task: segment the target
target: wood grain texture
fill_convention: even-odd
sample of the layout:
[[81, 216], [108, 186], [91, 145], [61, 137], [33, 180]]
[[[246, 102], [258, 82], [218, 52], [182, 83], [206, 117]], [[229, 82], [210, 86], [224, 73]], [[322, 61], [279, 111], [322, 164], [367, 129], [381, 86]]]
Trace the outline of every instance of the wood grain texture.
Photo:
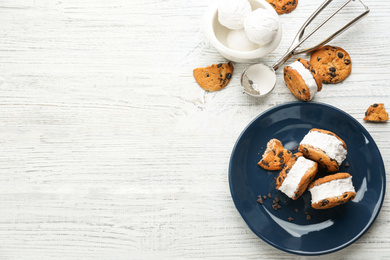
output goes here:
[[[225, 61], [205, 38], [201, 28], [201, 19], [210, 1], [150, 0], [143, 1], [107, 0], [0, 0], [0, 259], [177, 259], [196, 258], [291, 259], [292, 255], [277, 250], [262, 241], [249, 230], [235, 208], [230, 195], [227, 175], [229, 158], [236, 139], [247, 124], [261, 112], [276, 105], [295, 100], [282, 81], [281, 69], [277, 74], [278, 82], [274, 92], [263, 98], [257, 99], [244, 95], [239, 85], [240, 74], [248, 64], [235, 64], [235, 72], [229, 85], [221, 92], [207, 93], [197, 85], [191, 73], [194, 68]], [[346, 49], [353, 59], [353, 73], [343, 84], [326, 86], [314, 99], [337, 107], [352, 115], [371, 133], [382, 154], [386, 168], [390, 169], [390, 124], [369, 124], [362, 121], [366, 108], [373, 103], [382, 102], [390, 108], [390, 94], [388, 76], [390, 65], [389, 23], [390, 1], [364, 0], [372, 10], [367, 18], [332, 42]], [[386, 198], [382, 210], [372, 228], [354, 244], [344, 250], [319, 258], [324, 259], [388, 259], [390, 252], [390, 202]], [[280, 47], [260, 61], [270, 64], [283, 54], [303, 22], [322, 1], [300, 0], [298, 8], [290, 14], [281, 16], [284, 34]], [[336, 17], [335, 24], [343, 23], [343, 17]], [[345, 11], [346, 17], [353, 12]]]

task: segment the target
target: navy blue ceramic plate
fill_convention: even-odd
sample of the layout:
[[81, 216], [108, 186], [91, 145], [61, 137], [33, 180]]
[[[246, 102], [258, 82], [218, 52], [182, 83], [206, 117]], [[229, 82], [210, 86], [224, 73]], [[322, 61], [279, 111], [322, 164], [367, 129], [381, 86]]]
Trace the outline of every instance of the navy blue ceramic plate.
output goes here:
[[[232, 152], [229, 168], [229, 180], [231, 193], [236, 207], [247, 224], [254, 233], [266, 242], [279, 249], [291, 253], [303, 255], [319, 255], [337, 251], [353, 243], [367, 231], [377, 217], [383, 202], [385, 191], [385, 170], [381, 155], [372, 137], [359, 122], [346, 113], [334, 107], [319, 103], [294, 102], [275, 107], [261, 114], [249, 124], [239, 137]], [[264, 170], [257, 165], [266, 147], [267, 142], [272, 138], [278, 138], [286, 148], [293, 150], [311, 128], [317, 128], [329, 130], [335, 133], [344, 140], [347, 145], [348, 151], [347, 157], [340, 168], [340, 172], [349, 172], [353, 177], [353, 183], [357, 193], [356, 198], [352, 201], [331, 209], [321, 210], [311, 209], [310, 194], [307, 190], [297, 201], [290, 200], [283, 194], [275, 189], [275, 178], [279, 173]], [[280, 198], [281, 208], [275, 211], [272, 207], [274, 197]], [[265, 196], [269, 194], [273, 197], [263, 200], [263, 205], [256, 202], [259, 195]], [[290, 217], [295, 219], [290, 222]]]

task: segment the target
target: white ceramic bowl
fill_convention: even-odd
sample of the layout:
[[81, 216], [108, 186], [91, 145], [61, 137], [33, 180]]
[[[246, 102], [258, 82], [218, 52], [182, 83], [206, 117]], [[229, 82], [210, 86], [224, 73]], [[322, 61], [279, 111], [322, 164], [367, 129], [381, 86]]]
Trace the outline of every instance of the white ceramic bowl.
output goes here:
[[281, 24], [279, 20], [279, 16], [270, 4], [264, 0], [248, 0], [252, 6], [252, 10], [255, 10], [259, 8], [263, 8], [268, 10], [274, 13], [278, 20], [279, 24], [279, 29], [277, 35], [273, 41], [266, 45], [257, 49], [250, 51], [239, 51], [231, 49], [227, 46], [227, 36], [229, 29], [221, 25], [218, 20], [218, 4], [214, 4], [208, 8], [203, 18], [203, 29], [207, 37], [210, 42], [218, 51], [222, 56], [231, 61], [238, 62], [249, 62], [252, 60], [260, 58], [270, 53], [277, 48], [281, 40], [282, 36], [282, 28]]

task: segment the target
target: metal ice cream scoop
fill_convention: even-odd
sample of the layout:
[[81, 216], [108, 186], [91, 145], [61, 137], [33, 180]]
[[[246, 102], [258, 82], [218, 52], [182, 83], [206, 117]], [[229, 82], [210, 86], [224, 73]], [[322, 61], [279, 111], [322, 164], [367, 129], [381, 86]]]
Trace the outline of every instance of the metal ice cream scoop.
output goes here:
[[[290, 47], [287, 51], [276, 63], [271, 66], [264, 64], [255, 64], [248, 67], [243, 71], [241, 78], [241, 84], [247, 94], [257, 97], [265, 95], [272, 91], [275, 86], [276, 80], [276, 70], [279, 68], [288, 60], [293, 56], [298, 54], [310, 52], [326, 44], [356, 23], [366, 15], [369, 13], [370, 9], [360, 0], [348, 0], [328, 17], [323, 21], [309, 33], [304, 37], [305, 30], [307, 27], [322, 10], [326, 8], [329, 3], [334, 0], [325, 0], [318, 8], [306, 21], [302, 26], [295, 37]], [[302, 49], [300, 46], [334, 16], [347, 5], [352, 1], [356, 1], [361, 3], [364, 7], [365, 11], [349, 22], [343, 27], [318, 44], [311, 47]]]

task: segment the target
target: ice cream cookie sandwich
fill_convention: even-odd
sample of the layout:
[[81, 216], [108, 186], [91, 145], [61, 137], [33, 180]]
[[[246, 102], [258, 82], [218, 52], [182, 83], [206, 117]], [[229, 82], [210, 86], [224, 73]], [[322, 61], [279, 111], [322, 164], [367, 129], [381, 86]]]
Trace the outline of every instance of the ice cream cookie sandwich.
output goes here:
[[299, 146], [299, 152], [303, 153], [306, 158], [310, 159], [319, 163], [320, 167], [325, 169], [330, 172], [334, 172], [338, 171], [341, 164], [345, 159], [347, 154], [347, 147], [345, 143], [342, 139], [332, 132], [324, 130], [313, 128], [304, 137]]
[[258, 163], [258, 165], [267, 170], [281, 170], [284, 166], [290, 159], [292, 154], [289, 150], [285, 149], [282, 144], [278, 139], [272, 139], [267, 143], [267, 147], [265, 151], [262, 156], [262, 158]]
[[301, 196], [315, 176], [318, 170], [318, 164], [311, 160], [306, 159], [301, 153], [295, 153], [287, 163], [281, 172], [276, 180], [276, 188], [294, 200]]
[[325, 209], [332, 208], [339, 205], [343, 204], [354, 199], [356, 194], [352, 181], [352, 176], [347, 173], [336, 173], [338, 174], [329, 175], [325, 177], [319, 179], [310, 184], [308, 190], [310, 191], [312, 199], [311, 198], [312, 207], [316, 209]]
[[284, 67], [284, 79], [286, 85], [294, 96], [303, 101], [310, 101], [314, 96], [317, 92], [321, 91], [322, 87], [322, 83], [320, 78], [318, 74], [308, 61], [299, 58], [289, 65]]

